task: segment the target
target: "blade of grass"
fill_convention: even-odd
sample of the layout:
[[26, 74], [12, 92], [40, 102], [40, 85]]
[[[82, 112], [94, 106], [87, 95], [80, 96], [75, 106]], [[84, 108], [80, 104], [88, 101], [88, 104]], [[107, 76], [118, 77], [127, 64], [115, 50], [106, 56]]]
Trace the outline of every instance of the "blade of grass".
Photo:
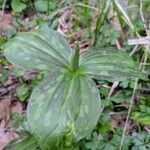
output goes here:
[[143, 12], [143, 1], [140, 1], [140, 13], [141, 19], [144, 25], [144, 28], [147, 29], [148, 29], [148, 27], [145, 20]]
[[97, 11], [99, 10], [95, 7], [85, 4], [80, 3], [76, 3], [75, 6], [78, 6], [88, 8], [95, 11]]
[[134, 32], [135, 30], [134, 25], [132, 23], [128, 15], [126, 10], [125, 5], [124, 3], [119, 1], [120, 0], [114, 0], [114, 5], [115, 3], [118, 9], [119, 11], [120, 9], [120, 11], [123, 15], [124, 18], [126, 22]]
[[140, 37], [140, 36], [132, 22], [129, 16], [128, 15], [127, 11], [126, 10], [124, 2], [119, 0], [114, 0], [114, 4], [117, 6], [118, 10], [122, 13], [123, 17], [123, 18], [125, 21], [129, 26], [132, 30], [134, 32], [135, 32], [138, 37]]
[[0, 18], [0, 22], [3, 21], [4, 13], [4, 11], [6, 3], [7, 0], [4, 0], [2, 8], [2, 12]]
[[78, 43], [75, 43], [75, 52], [72, 59], [72, 67], [74, 72], [76, 72], [79, 66], [79, 54], [80, 50], [79, 45]]
[[107, 0], [109, 1], [105, 1], [102, 7], [102, 8], [101, 12], [96, 21], [96, 28], [94, 34], [94, 39], [93, 46], [96, 46], [100, 32], [101, 32], [104, 21], [104, 19], [105, 19], [108, 12], [111, 1], [112, 0]]
[[113, 10], [116, 12], [118, 19], [121, 29], [122, 33], [123, 31], [123, 21], [124, 21], [122, 17], [122, 15], [119, 10], [115, 3], [114, 2], [113, 0]]

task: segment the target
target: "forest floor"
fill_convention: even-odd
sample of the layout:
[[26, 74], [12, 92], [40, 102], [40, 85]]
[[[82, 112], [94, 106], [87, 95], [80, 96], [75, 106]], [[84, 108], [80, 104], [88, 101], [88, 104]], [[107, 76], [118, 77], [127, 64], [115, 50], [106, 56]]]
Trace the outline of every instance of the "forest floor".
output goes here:
[[[69, 1], [61, 0], [51, 1], [49, 7], [47, 7], [48, 2], [46, 1], [42, 4], [41, 0], [24, 1], [18, 0], [18, 4], [15, 0], [0, 2], [0, 46], [7, 42], [18, 33], [29, 31], [45, 24], [54, 29], [64, 36], [72, 47], [74, 47], [74, 43], [78, 42], [81, 52], [85, 51], [93, 47], [94, 42], [97, 49], [113, 47], [117, 49], [126, 51], [137, 61], [141, 64], [142, 70], [147, 75], [147, 79], [139, 80], [135, 88], [135, 80], [127, 80], [120, 82], [109, 82], [105, 80], [97, 81], [97, 85], [99, 88], [103, 106], [103, 111], [96, 128], [90, 135], [82, 140], [77, 147], [82, 144], [85, 149], [90, 150], [119, 150], [121, 141], [122, 138], [124, 143], [122, 150], [150, 150], [150, 76], [150, 57], [149, 40], [150, 4], [146, 1], [123, 1], [117, 5], [107, 7], [103, 0], [81, 0]], [[35, 86], [43, 79], [43, 75], [38, 73], [18, 68], [9, 63], [4, 56], [3, 49], [1, 49], [0, 52], [0, 150], [1, 150], [11, 141], [19, 137], [16, 131], [21, 124], [26, 120], [26, 109], [30, 95]], [[123, 135], [124, 129], [126, 133]]]

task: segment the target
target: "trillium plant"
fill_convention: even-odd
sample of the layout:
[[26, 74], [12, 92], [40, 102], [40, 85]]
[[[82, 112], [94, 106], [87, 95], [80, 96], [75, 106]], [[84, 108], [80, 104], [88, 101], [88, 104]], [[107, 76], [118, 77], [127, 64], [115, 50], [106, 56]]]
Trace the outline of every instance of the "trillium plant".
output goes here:
[[38, 72], [46, 71], [49, 75], [36, 87], [30, 97], [27, 109], [27, 120], [29, 127], [29, 131], [34, 138], [21, 140], [16, 144], [14, 149], [20, 149], [18, 145], [22, 142], [26, 143], [25, 148], [21, 147], [22, 150], [28, 149], [33, 150], [38, 146], [40, 150], [50, 150], [53, 148], [57, 149], [59, 140], [63, 138], [67, 134], [71, 135], [75, 143], [89, 134], [90, 134], [95, 127], [99, 119], [101, 110], [101, 100], [98, 88], [93, 79], [99, 80], [120, 81], [130, 78], [134, 79], [142, 75], [138, 68], [138, 65], [127, 52], [107, 49], [105, 50], [88, 50], [80, 54], [78, 46], [75, 50], [71, 49], [65, 39], [57, 32], [47, 27], [43, 27], [29, 32], [21, 33], [7, 42], [3, 47], [6, 58], [13, 64], [19, 67]]

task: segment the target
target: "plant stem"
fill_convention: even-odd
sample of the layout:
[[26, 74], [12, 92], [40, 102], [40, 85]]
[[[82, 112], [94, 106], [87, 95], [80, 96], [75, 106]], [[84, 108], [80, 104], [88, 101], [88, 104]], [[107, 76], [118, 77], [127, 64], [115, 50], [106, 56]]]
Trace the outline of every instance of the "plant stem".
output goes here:
[[135, 82], [134, 88], [132, 96], [129, 107], [127, 116], [125, 124], [122, 135], [120, 146], [119, 150], [122, 150], [123, 142], [124, 142], [125, 134], [126, 132], [129, 119], [132, 108], [133, 103], [135, 95], [136, 89], [137, 89], [138, 81], [138, 77]]
[[109, 12], [109, 8], [111, 1], [111, 0], [106, 1], [108, 2], [104, 1], [104, 4], [103, 4], [101, 12], [96, 21], [96, 27], [94, 35], [94, 39], [93, 46], [96, 46], [100, 32], [101, 32], [103, 26], [104, 20], [106, 17], [108, 10]]
[[47, 0], [47, 13], [49, 16], [50, 12], [50, 2], [51, 1]]
[[76, 43], [75, 46], [75, 50], [72, 61], [72, 67], [74, 72], [76, 72], [77, 68], [78, 70], [79, 64], [79, 55], [80, 49], [78, 43]]

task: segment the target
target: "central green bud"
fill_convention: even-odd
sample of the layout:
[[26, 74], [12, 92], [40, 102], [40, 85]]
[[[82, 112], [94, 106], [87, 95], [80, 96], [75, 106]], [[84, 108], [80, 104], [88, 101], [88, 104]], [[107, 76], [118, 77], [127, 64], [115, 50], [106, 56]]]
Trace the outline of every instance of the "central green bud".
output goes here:
[[75, 71], [79, 70], [79, 55], [80, 51], [79, 46], [77, 43], [75, 46], [75, 51], [72, 58], [72, 64], [71, 62], [73, 72], [77, 72]]

